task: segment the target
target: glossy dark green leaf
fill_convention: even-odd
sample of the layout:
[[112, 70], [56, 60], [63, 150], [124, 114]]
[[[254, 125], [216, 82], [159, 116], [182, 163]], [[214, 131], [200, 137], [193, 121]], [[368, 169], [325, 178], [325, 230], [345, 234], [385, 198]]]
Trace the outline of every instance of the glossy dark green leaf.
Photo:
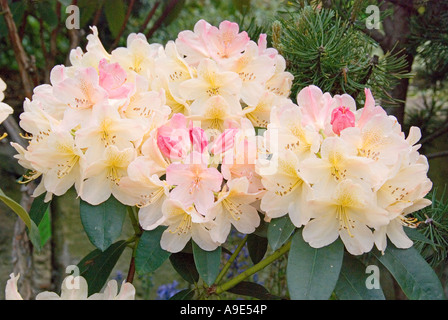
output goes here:
[[108, 25], [109, 29], [114, 37], [118, 35], [125, 18], [126, 9], [123, 0], [108, 0], [104, 2], [104, 11]]
[[287, 283], [291, 299], [300, 300], [325, 300], [329, 299], [335, 287], [338, 280], [343, 260], [344, 246], [339, 239], [327, 246], [320, 248], [313, 248], [303, 240], [302, 233], [299, 229], [294, 235], [292, 239], [290, 251], [288, 256], [287, 271]]
[[267, 236], [267, 234], [269, 223], [265, 222], [263, 218], [263, 214], [259, 212], [258, 211], [260, 218], [260, 223], [259, 225], [253, 233], [254, 234], [260, 237], [262, 237], [266, 238]]
[[45, 193], [33, 199], [33, 201], [29, 212], [29, 214], [30, 218], [37, 224], [35, 225], [39, 225], [44, 216], [49, 208], [51, 201], [47, 202], [44, 201], [46, 195]]
[[271, 220], [268, 227], [267, 236], [269, 244], [273, 250], [276, 250], [282, 246], [290, 237], [294, 231], [295, 227], [292, 223], [288, 215], [282, 216], [284, 217], [276, 218]]
[[191, 300], [193, 299], [195, 294], [195, 290], [193, 289], [184, 289], [173, 295], [169, 300]]
[[40, 245], [42, 248], [51, 237], [52, 232], [51, 227], [50, 210], [50, 205], [51, 201], [45, 202], [45, 198], [46, 194], [45, 193], [33, 199], [33, 201], [29, 213], [31, 219], [37, 226], [39, 231], [40, 239]]
[[52, 235], [51, 221], [49, 209], [47, 209], [44, 214], [38, 226], [39, 234], [40, 236], [41, 246], [42, 248], [51, 237]]
[[414, 247], [407, 249], [399, 249], [389, 242], [384, 254], [374, 251], [376, 257], [393, 276], [407, 297], [412, 300], [441, 300], [446, 298], [440, 281], [433, 269], [431, 267]]
[[247, 242], [247, 246], [249, 253], [249, 255], [253, 263], [256, 264], [262, 260], [265, 255], [267, 251], [268, 245], [268, 240], [267, 238], [258, 236], [254, 234], [250, 234], [248, 237]]
[[200, 248], [197, 244], [193, 242], [192, 244], [193, 250], [193, 254], [196, 267], [200, 276], [204, 281], [207, 285], [211, 286], [214, 282], [216, 278], [219, 273], [221, 261], [221, 255], [222, 249], [219, 247], [212, 251], [207, 251]]
[[384, 300], [385, 297], [381, 288], [373, 288], [369, 289], [366, 284], [366, 281], [371, 274], [366, 273], [366, 266], [350, 254], [345, 254], [339, 278], [335, 288], [335, 292], [337, 297], [342, 300]]
[[121, 240], [111, 245], [104, 252], [98, 249], [91, 252], [78, 263], [78, 267], [80, 271], [80, 275], [84, 277], [88, 284], [88, 291], [89, 295], [99, 292], [107, 281], [111, 272], [122, 254], [127, 245], [127, 241]]
[[40, 233], [38, 227], [34, 221], [30, 217], [28, 212], [18, 203], [14, 200], [8, 196], [0, 189], [0, 200], [5, 204], [15, 213], [16, 213], [26, 226], [28, 230], [28, 235], [33, 246], [38, 252], [41, 248], [41, 244]]
[[416, 241], [431, 245], [435, 246], [435, 243], [429, 239], [423, 234], [416, 229], [414, 228], [405, 227], [403, 228], [406, 234], [412, 241]]
[[80, 26], [82, 27], [86, 25], [93, 17], [97, 10], [100, 10], [103, 5], [103, 0], [96, 1], [86, 0], [78, 0], [78, 5], [80, 13]]
[[28, 212], [18, 203], [14, 200], [8, 196], [0, 189], [0, 200], [4, 202], [11, 210], [16, 213], [29, 229], [31, 228], [31, 219]]
[[232, 288], [227, 291], [236, 294], [251, 297], [262, 300], [276, 300], [280, 299], [280, 298], [273, 295], [263, 286], [260, 284], [252, 282], [246, 281], [242, 281]]
[[163, 250], [160, 245], [160, 241], [162, 234], [167, 227], [158, 226], [156, 229], [143, 232], [139, 241], [136, 251], [135, 262], [136, 270], [138, 274], [145, 274], [153, 272], [159, 268], [170, 256], [170, 252]]
[[199, 279], [199, 274], [196, 268], [193, 255], [192, 253], [178, 252], [179, 253], [174, 253], [170, 255], [169, 259], [173, 267], [176, 271], [183, 279], [192, 284], [196, 283]]
[[121, 203], [112, 196], [108, 200], [98, 205], [94, 206], [82, 200], [80, 203], [80, 212], [82, 224], [86, 233], [87, 233], [89, 239], [95, 247], [103, 251], [107, 249], [121, 234], [124, 221], [126, 214], [126, 206]]

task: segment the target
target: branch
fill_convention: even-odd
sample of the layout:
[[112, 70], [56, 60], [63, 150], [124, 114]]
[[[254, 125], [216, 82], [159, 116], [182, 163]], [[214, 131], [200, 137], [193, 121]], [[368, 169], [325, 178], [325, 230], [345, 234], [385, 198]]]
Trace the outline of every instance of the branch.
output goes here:
[[448, 156], [448, 150], [444, 150], [446, 151], [437, 152], [426, 155], [427, 160], [428, 159], [432, 159], [440, 157], [444, 157]]
[[418, 10], [413, 6], [413, 1], [405, 0], [384, 0], [395, 5], [406, 9], [410, 11], [411, 13], [418, 14]]
[[97, 10], [96, 12], [93, 20], [92, 23], [93, 26], [97, 26], [98, 23], [101, 16], [102, 11], [103, 1], [99, 1]]
[[446, 124], [446, 125], [440, 128], [431, 134], [425, 137], [420, 140], [420, 144], [428, 143], [429, 142], [437, 138], [446, 133], [448, 133], [448, 124]]
[[381, 46], [381, 43], [383, 43], [385, 39], [385, 35], [376, 29], [370, 29], [364, 28], [360, 30], [362, 31], [362, 32], [369, 36]]
[[167, 18], [169, 14], [175, 7], [179, 1], [180, 0], [171, 0], [164, 10], [159, 18], [154, 24], [148, 32], [146, 36], [148, 40], [150, 38], [157, 29], [162, 25], [163, 21]]
[[0, 4], [2, 9], [4, 18], [7, 26], [9, 35], [14, 52], [18, 65], [21, 78], [25, 94], [28, 98], [32, 98], [33, 89], [34, 85], [32, 80], [29, 75], [35, 73], [35, 67], [31, 63], [29, 58], [26, 53], [24, 49], [17, 30], [10, 8], [8, 4], [8, 0], [0, 0]]
[[140, 33], [144, 33], [143, 32], [146, 28], [150, 20], [151, 20], [160, 4], [160, 1], [157, 1], [152, 8], [149, 13], [139, 30]]
[[272, 254], [246, 270], [230, 280], [229, 281], [215, 287], [213, 292], [219, 295], [220, 294], [232, 288], [245, 279], [263, 269], [270, 264], [285, 254], [290, 250], [291, 242], [289, 241], [284, 245], [280, 248], [273, 252]]
[[126, 15], [121, 27], [112, 45], [111, 46], [109, 51], [111, 51], [117, 46], [122, 35], [124, 31], [130, 17], [135, 1], [136, 0], [130, 0], [130, 1]]

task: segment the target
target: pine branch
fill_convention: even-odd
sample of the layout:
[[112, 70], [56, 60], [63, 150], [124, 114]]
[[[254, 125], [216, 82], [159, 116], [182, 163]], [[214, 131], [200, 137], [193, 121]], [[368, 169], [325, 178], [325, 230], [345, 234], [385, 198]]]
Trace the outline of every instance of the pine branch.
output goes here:
[[448, 156], [448, 150], [444, 150], [446, 151], [442, 151], [433, 153], [426, 155], [426, 156], [428, 160], [431, 159], [442, 157], [444, 157]]

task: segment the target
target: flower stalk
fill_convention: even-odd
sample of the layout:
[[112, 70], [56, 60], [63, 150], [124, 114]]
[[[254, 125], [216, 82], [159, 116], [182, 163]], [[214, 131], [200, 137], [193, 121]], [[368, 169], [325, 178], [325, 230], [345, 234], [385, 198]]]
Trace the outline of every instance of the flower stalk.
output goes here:
[[272, 263], [288, 252], [289, 252], [291, 246], [291, 242], [289, 241], [276, 251], [272, 254], [258, 263], [251, 267], [246, 270], [230, 280], [229, 281], [217, 286], [214, 292], [219, 295], [224, 292], [229, 290], [252, 275], [260, 271], [270, 264]]
[[135, 258], [136, 252], [140, 238], [142, 234], [142, 230], [140, 227], [138, 220], [138, 213], [135, 208], [136, 207], [132, 207], [128, 206], [127, 209], [128, 214], [130, 218], [135, 233], [133, 237], [131, 238], [133, 243], [132, 246], [132, 250], [133, 250], [128, 273], [126, 280], [126, 282], [131, 283], [132, 283], [134, 278], [135, 272]]
[[217, 277], [216, 281], [215, 282], [217, 285], [220, 282], [229, 269], [234, 261], [241, 251], [246, 243], [248, 238], [248, 235], [246, 235], [239, 244], [229, 259], [226, 263], [221, 271]]

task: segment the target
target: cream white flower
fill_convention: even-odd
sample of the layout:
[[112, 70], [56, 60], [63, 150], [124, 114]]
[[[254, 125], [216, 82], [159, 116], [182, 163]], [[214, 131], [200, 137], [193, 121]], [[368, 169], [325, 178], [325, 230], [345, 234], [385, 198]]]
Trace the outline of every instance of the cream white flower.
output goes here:
[[120, 151], [115, 145], [109, 145], [104, 151], [101, 157], [94, 162], [88, 165], [84, 172], [83, 178], [85, 179], [82, 184], [79, 194], [83, 200], [93, 205], [97, 205], [107, 200], [111, 194], [118, 198], [120, 198], [121, 189], [120, 182], [123, 177], [127, 176], [127, 169], [129, 165], [136, 156], [136, 151], [132, 148], [127, 148]]
[[427, 176], [429, 167], [426, 157], [420, 155], [417, 159], [413, 159], [410, 153], [404, 152], [400, 154], [400, 160], [391, 172], [389, 177], [377, 192], [378, 203], [388, 211], [391, 222], [387, 225], [375, 230], [375, 244], [379, 250], [384, 251], [387, 245], [387, 237], [397, 248], [409, 248], [413, 243], [408, 237], [404, 231], [403, 226], [414, 228], [417, 226], [416, 220], [408, 215], [425, 207], [431, 204], [431, 200], [424, 198], [432, 188], [432, 183]]
[[223, 97], [226, 102], [229, 106], [233, 114], [240, 114], [242, 110], [240, 103], [239, 95], [242, 85], [242, 81], [236, 72], [229, 71], [224, 71], [219, 68], [216, 62], [210, 59], [202, 60], [197, 69], [197, 77], [183, 82], [179, 85], [179, 92], [184, 99], [193, 100], [190, 106], [192, 115], [201, 115], [200, 110], [203, 109], [202, 106], [210, 97], [219, 96]]
[[79, 190], [82, 182], [82, 177], [85, 165], [85, 156], [81, 149], [75, 145], [75, 140], [70, 132], [59, 127], [52, 131], [44, 142], [41, 143], [40, 147], [27, 157], [32, 160], [33, 166], [40, 169], [44, 176], [43, 181], [46, 190], [58, 196], [65, 194], [68, 189], [74, 185], [77, 191]]
[[232, 224], [240, 233], [247, 234], [253, 233], [260, 222], [259, 215], [255, 207], [251, 205], [251, 204], [260, 199], [263, 192], [253, 193], [249, 193], [249, 181], [244, 177], [227, 181], [227, 188], [225, 188], [217, 195], [217, 200], [211, 209], [210, 209], [208, 214], [215, 217], [216, 226], [211, 231], [212, 238], [221, 243], [225, 242], [230, 231]]
[[154, 78], [155, 74], [154, 72], [155, 64], [155, 60], [159, 52], [160, 44], [149, 44], [145, 36], [142, 34], [131, 33], [128, 37], [126, 47], [118, 47], [111, 52], [110, 62], [114, 63], [118, 62], [121, 67], [127, 72], [129, 77], [132, 77], [134, 72], [135, 73], [143, 76], [151, 82]]
[[186, 206], [177, 200], [169, 199], [163, 203], [162, 209], [164, 220], [162, 224], [163, 225], [167, 226], [167, 228], [163, 233], [161, 239], [161, 247], [165, 250], [174, 253], [181, 251], [191, 238], [198, 246], [207, 251], [211, 251], [217, 248], [220, 244], [212, 239], [210, 231], [215, 224], [212, 220], [198, 213], [194, 206]]
[[13, 109], [8, 105], [7, 104], [2, 102], [4, 98], [4, 92], [6, 89], [6, 84], [0, 77], [0, 123], [2, 123], [9, 115], [13, 113]]
[[274, 154], [270, 162], [275, 164], [276, 172], [270, 175], [262, 175], [262, 183], [266, 190], [266, 192], [261, 200], [260, 208], [265, 212], [267, 217], [272, 218], [277, 218], [289, 214], [290, 219], [296, 227], [300, 227], [308, 223], [310, 217], [310, 211], [308, 205], [308, 199], [312, 190], [308, 182], [304, 180], [299, 169], [299, 159], [291, 150], [287, 150], [278, 154]]
[[[80, 276], [67, 276], [63, 281], [60, 295], [54, 292], [47, 291], [39, 293], [36, 297], [36, 300], [135, 300], [135, 288], [131, 283], [123, 282], [119, 294], [118, 291], [118, 286], [116, 280], [109, 280], [103, 293], [97, 293], [88, 297], [88, 284], [84, 277]], [[24, 300], [18, 291], [17, 283], [20, 275], [11, 274], [5, 289], [5, 296], [6, 300]]]
[[338, 182], [348, 178], [352, 180], [361, 180], [372, 185], [378, 184], [379, 182], [378, 172], [375, 172], [375, 164], [373, 160], [358, 156], [358, 151], [355, 146], [347, 143], [338, 137], [328, 137], [322, 142], [320, 153], [320, 157], [311, 157], [301, 162], [300, 166], [303, 176], [312, 184], [320, 183], [328, 186], [337, 184]]
[[265, 134], [266, 145], [268, 150], [275, 153], [275, 150], [292, 150], [301, 160], [315, 155], [319, 150], [322, 138], [320, 134], [308, 127], [305, 127], [302, 123], [303, 118], [302, 117], [301, 109], [290, 101], [284, 105], [272, 108], [270, 121]]
[[389, 221], [387, 211], [379, 207], [375, 202], [374, 193], [367, 187], [347, 179], [340, 181], [334, 191], [323, 188], [316, 190], [312, 199], [308, 202], [309, 206], [308, 208], [312, 213], [313, 219], [306, 224], [303, 230], [303, 239], [313, 247], [319, 248], [330, 244], [340, 237], [348, 251], [354, 255], [359, 255], [363, 253], [368, 252], [372, 249], [374, 242], [374, 237], [371, 228], [377, 228], [387, 224]]
[[141, 139], [144, 134], [144, 127], [139, 123], [130, 119], [126, 119], [121, 117], [118, 111], [113, 105], [103, 104], [93, 107], [90, 121], [85, 124], [82, 128], [76, 131], [75, 138], [76, 144], [81, 148], [86, 148], [86, 156], [89, 161], [96, 160], [101, 157], [105, 149], [109, 146], [115, 146], [120, 150], [134, 147], [134, 143]]
[[241, 56], [234, 60], [229, 61], [226, 69], [234, 72], [238, 74], [242, 81], [241, 96], [242, 101], [248, 105], [257, 105], [265, 89], [267, 81], [274, 75], [275, 69], [275, 61], [266, 55], [259, 55], [258, 45], [251, 40], [246, 47], [245, 51]]
[[12, 272], [12, 274], [10, 274], [10, 278], [7, 282], [5, 289], [5, 299], [8, 300], [24, 300], [18, 291], [18, 288], [17, 283], [20, 276], [20, 275], [15, 276]]

